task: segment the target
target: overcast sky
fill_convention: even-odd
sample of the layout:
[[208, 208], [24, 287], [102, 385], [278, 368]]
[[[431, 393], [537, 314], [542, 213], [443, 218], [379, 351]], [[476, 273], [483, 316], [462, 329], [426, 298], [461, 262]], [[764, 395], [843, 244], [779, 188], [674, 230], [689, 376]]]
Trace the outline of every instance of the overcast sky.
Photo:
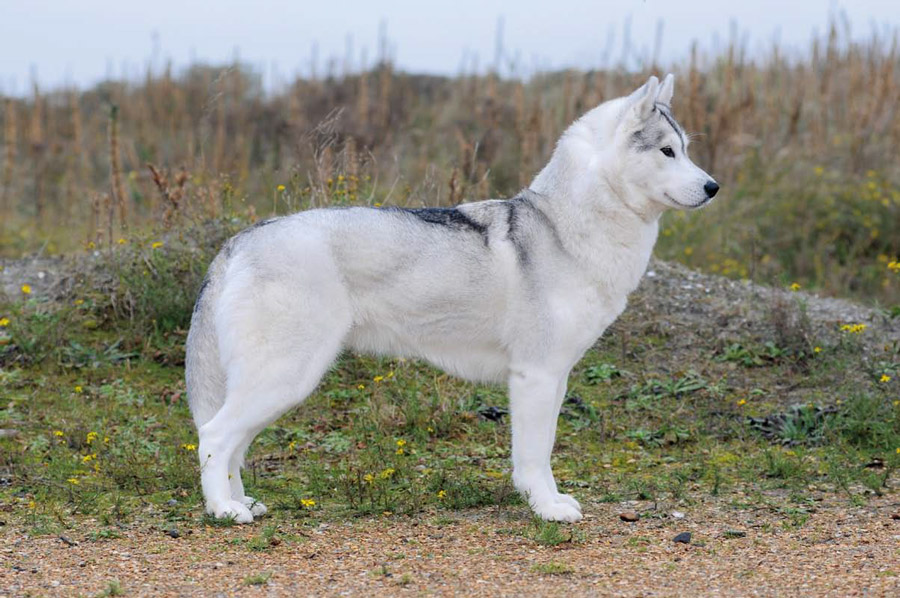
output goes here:
[[621, 60], [626, 22], [630, 22], [631, 46], [648, 57], [655, 43], [658, 22], [664, 23], [659, 58], [663, 64], [685, 58], [694, 39], [707, 51], [728, 41], [734, 22], [750, 50], [757, 51], [778, 39], [783, 47], [804, 50], [814, 32], [824, 33], [830, 16], [845, 10], [855, 37], [868, 37], [873, 29], [892, 30], [900, 24], [899, 0], [761, 0], [734, 2], [703, 0], [518, 0], [510, 3], [487, 0], [454, 0], [433, 3], [426, 0], [312, 1], [260, 0], [255, 2], [167, 0], [140, 2], [129, 0], [0, 0], [0, 93], [21, 94], [29, 89], [32, 71], [44, 88], [73, 83], [83, 88], [109, 76], [138, 78], [149, 63], [158, 67], [170, 59], [177, 68], [198, 61], [223, 64], [238, 56], [263, 72], [269, 88], [299, 73], [309, 74], [316, 45], [320, 72], [330, 56], [340, 63], [350, 54], [354, 69], [377, 58], [380, 23], [384, 23], [392, 57], [407, 71], [453, 74], [465, 63], [470, 70], [476, 57], [481, 70], [494, 63], [498, 19], [503, 21], [504, 69], [514, 60], [521, 72], [568, 66], [587, 68]]

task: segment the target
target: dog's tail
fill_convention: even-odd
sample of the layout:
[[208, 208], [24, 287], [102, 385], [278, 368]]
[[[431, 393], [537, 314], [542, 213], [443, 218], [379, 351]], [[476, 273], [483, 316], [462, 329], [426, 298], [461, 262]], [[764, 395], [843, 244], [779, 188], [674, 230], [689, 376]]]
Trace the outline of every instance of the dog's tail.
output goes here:
[[219, 254], [211, 264], [199, 292], [193, 312], [185, 350], [185, 376], [188, 403], [198, 429], [214, 417], [225, 401], [226, 387], [226, 375], [220, 360], [218, 337], [215, 324], [215, 307], [218, 301], [224, 279], [226, 260], [223, 254]]

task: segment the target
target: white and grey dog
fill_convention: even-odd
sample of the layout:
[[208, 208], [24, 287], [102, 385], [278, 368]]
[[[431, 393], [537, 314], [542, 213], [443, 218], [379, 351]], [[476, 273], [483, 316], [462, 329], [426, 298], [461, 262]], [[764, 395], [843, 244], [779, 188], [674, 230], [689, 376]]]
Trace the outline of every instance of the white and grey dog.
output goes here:
[[570, 370], [624, 309], [627, 297], [643, 276], [657, 236], [659, 216], [668, 208], [691, 209], [705, 205], [716, 193], [719, 186], [687, 157], [688, 138], [670, 113], [674, 76], [668, 75], [661, 85], [655, 76], [629, 96], [602, 103], [571, 125], [561, 137], [551, 159], [526, 190], [513, 199], [481, 201], [450, 208], [407, 209], [362, 207], [313, 210], [261, 222], [230, 239], [211, 265], [195, 307], [186, 348], [186, 377], [189, 402], [198, 429], [202, 487], [208, 513], [246, 523], [267, 509], [244, 493], [240, 470], [247, 447], [265, 427], [309, 396], [342, 350], [421, 358], [468, 380], [508, 384], [511, 411], [513, 483], [543, 519], [573, 522], [582, 519], [580, 503], [559, 491], [550, 468], [556, 425]]

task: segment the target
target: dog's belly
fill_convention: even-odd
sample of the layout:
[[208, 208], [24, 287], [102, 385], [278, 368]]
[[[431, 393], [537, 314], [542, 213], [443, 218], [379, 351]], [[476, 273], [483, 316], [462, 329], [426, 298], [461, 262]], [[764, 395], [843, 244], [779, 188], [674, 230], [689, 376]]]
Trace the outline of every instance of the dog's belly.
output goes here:
[[480, 382], [503, 382], [507, 379], [509, 370], [509, 356], [499, 344], [477, 336], [470, 330], [398, 330], [383, 323], [378, 325], [368, 324], [354, 325], [346, 340], [346, 345], [353, 350], [363, 353], [423, 359], [449, 373], [471, 381]]

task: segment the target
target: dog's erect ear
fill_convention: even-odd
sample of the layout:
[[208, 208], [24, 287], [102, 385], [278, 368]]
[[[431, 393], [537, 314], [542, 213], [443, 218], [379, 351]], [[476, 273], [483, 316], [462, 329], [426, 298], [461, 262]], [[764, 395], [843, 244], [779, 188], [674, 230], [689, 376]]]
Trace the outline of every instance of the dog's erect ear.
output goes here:
[[645, 84], [639, 88], [629, 96], [629, 101], [634, 114], [641, 121], [646, 120], [650, 115], [654, 107], [659, 89], [659, 81], [656, 76], [651, 76]]
[[670, 73], [664, 79], [660, 86], [656, 101], [656, 102], [670, 106], [674, 90], [674, 75]]

